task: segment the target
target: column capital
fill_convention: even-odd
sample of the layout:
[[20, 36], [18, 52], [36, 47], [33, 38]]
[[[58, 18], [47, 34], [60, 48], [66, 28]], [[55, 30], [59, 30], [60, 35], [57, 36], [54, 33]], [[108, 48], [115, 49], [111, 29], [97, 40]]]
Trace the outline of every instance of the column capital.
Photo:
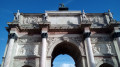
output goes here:
[[112, 37], [115, 38], [120, 37], [120, 31], [119, 27], [114, 27], [114, 32], [113, 30]]
[[9, 36], [9, 38], [11, 38], [15, 39], [17, 37], [15, 33], [10, 33]]
[[112, 36], [114, 37], [112, 38], [115, 38], [120, 37], [120, 32], [114, 32]]
[[84, 38], [90, 37], [91, 32], [85, 32], [84, 34]]
[[43, 38], [47, 38], [48, 37], [48, 33], [41, 33], [41, 37]]
[[83, 33], [84, 37], [85, 38], [90, 37], [91, 32], [90, 31], [89, 27], [85, 27], [84, 30], [84, 35]]
[[47, 38], [48, 37], [48, 33], [46, 32], [48, 32], [48, 28], [47, 27], [43, 27], [41, 31], [41, 37], [43, 38]]

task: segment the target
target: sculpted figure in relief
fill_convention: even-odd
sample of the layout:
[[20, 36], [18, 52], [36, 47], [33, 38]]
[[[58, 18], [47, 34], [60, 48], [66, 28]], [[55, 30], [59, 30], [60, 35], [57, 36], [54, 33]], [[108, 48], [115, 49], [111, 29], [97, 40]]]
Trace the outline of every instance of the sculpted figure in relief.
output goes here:
[[112, 48], [110, 44], [106, 44], [108, 50], [108, 54], [109, 52], [111, 55], [112, 51], [111, 50]]
[[19, 42], [22, 43], [26, 43], [27, 41], [27, 39], [19, 39]]
[[93, 53], [95, 54], [99, 54], [100, 52], [100, 48], [98, 47], [94, 44], [93, 47]]
[[34, 50], [36, 49], [32, 47], [34, 46], [28, 45], [23, 45], [23, 46], [19, 48], [19, 54], [17, 55], [34, 55]]
[[25, 17], [23, 22], [25, 23], [23, 24], [38, 24], [41, 20], [42, 22], [42, 18], [38, 17]]
[[21, 47], [20, 49], [19, 47], [19, 55], [23, 55], [25, 51], [24, 48], [25, 47]]

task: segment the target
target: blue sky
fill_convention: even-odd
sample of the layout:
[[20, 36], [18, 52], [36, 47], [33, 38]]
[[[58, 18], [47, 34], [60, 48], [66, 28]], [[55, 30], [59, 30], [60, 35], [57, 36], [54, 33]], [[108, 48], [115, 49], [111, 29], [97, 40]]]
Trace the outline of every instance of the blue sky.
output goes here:
[[[2, 56], [3, 56], [7, 40], [7, 34], [8, 36], [6, 29], [5, 31], [5, 27], [7, 27], [7, 24], [5, 23], [10, 22], [13, 20], [13, 13], [17, 12], [18, 8], [20, 11], [20, 12], [27, 13], [44, 13], [46, 9], [47, 10], [58, 10], [59, 3], [64, 3], [65, 5], [65, 6], [69, 7], [70, 10], [82, 10], [84, 9], [86, 13], [101, 13], [109, 11], [107, 10], [110, 9], [113, 14], [114, 18], [115, 19], [119, 21], [120, 19], [120, 0], [0, 0], [0, 65], [2, 61]], [[67, 58], [67, 54], [64, 58]]]

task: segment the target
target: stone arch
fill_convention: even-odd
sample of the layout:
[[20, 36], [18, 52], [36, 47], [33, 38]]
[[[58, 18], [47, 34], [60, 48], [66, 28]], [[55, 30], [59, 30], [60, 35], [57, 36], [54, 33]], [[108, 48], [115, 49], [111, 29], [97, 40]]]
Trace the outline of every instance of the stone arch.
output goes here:
[[81, 53], [78, 47], [79, 46], [77, 46], [70, 42], [64, 41], [56, 45], [53, 49], [52, 53], [51, 54], [52, 57], [51, 62], [51, 66], [53, 62], [56, 57], [61, 54], [67, 54], [71, 56], [74, 60], [75, 62], [75, 66], [77, 67], [81, 67], [82, 66], [82, 62], [81, 59], [82, 61], [81, 54]]
[[[64, 40], [59, 40], [61, 39], [57, 40], [56, 41], [56, 42], [50, 46], [50, 47], [48, 51], [47, 56], [49, 56], [50, 57], [52, 53], [54, 48], [55, 48], [55, 46], [62, 42], [64, 42]], [[83, 49], [80, 49], [79, 46], [81, 44], [76, 43], [74, 40], [68, 39], [70, 40], [65, 42], [70, 42], [71, 43], [75, 46], [79, 48], [81, 55], [83, 51]]]
[[97, 67], [99, 67], [103, 64], [108, 64], [114, 67], [118, 67], [118, 65], [113, 63], [114, 62], [108, 61], [99, 61], [96, 66]]

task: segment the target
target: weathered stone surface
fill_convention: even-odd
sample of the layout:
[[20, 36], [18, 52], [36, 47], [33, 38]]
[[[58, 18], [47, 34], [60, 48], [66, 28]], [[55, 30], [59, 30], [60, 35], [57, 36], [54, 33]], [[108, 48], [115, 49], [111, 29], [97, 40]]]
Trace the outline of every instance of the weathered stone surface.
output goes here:
[[[113, 66], [114, 67], [120, 67], [119, 48], [116, 47], [120, 44], [118, 43], [120, 43], [118, 39], [117, 40], [110, 35], [114, 32], [114, 27], [119, 25], [120, 24], [111, 26], [110, 27], [111, 17], [113, 21], [113, 18], [108, 14], [111, 12], [107, 13], [87, 13], [79, 11], [46, 11], [45, 14], [39, 14], [41, 13], [36, 14], [32, 13], [22, 13], [22, 14], [18, 12], [18, 13], [15, 17], [13, 22], [9, 22], [8, 24], [9, 26], [10, 27], [6, 28], [9, 33], [13, 33], [14, 32], [17, 36], [12, 42], [10, 38], [8, 38], [8, 44], [9, 45], [7, 45], [3, 61], [2, 67], [5, 67], [4, 63], [5, 64], [10, 64], [5, 66], [8, 67], [22, 67], [26, 65], [28, 65], [32, 67], [41, 67], [39, 66], [48, 67], [52, 67], [52, 64], [55, 58], [60, 54], [67, 54], [71, 56], [74, 59], [76, 67], [99, 67], [103, 64], [106, 63]], [[10, 62], [9, 63], [4, 61], [8, 60]], [[9, 44], [10, 43], [12, 44], [12, 48]], [[48, 35], [46, 36], [44, 38], [44, 35]], [[46, 29], [45, 30], [45, 31], [42, 30]], [[11, 60], [9, 59], [10, 57], [11, 59]], [[94, 63], [95, 60], [95, 65]]]

